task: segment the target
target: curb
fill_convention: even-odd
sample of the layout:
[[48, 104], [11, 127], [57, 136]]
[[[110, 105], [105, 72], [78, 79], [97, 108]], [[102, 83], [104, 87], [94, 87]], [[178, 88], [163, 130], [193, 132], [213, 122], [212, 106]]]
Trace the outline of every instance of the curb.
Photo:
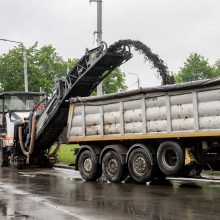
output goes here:
[[53, 167], [56, 168], [69, 169], [75, 170], [75, 166], [74, 165], [62, 164], [54, 164]]

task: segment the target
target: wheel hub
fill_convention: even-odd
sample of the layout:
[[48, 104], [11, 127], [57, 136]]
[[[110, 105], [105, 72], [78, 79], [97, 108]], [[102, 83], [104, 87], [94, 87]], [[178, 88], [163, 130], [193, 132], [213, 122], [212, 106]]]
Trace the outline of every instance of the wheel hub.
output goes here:
[[112, 175], [116, 174], [117, 173], [118, 165], [117, 161], [114, 159], [110, 159], [108, 162], [107, 167], [107, 171]]
[[83, 167], [84, 165], [84, 169], [87, 173], [91, 172], [92, 168], [92, 162], [90, 158], [86, 158], [84, 161]]
[[165, 153], [164, 162], [165, 164], [170, 167], [174, 167], [176, 165], [177, 161], [177, 156], [175, 152], [171, 150], [169, 150]]
[[133, 167], [134, 165], [134, 170], [137, 174], [141, 174], [144, 173], [144, 172], [146, 168], [146, 162], [144, 158], [140, 156], [138, 157], [134, 160]]

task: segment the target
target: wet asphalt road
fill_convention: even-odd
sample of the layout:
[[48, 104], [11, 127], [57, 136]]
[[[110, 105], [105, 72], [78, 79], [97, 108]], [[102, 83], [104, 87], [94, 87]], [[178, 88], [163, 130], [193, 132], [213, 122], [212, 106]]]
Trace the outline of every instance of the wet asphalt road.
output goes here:
[[97, 182], [85, 182], [80, 178], [78, 173], [72, 170], [55, 169], [27, 170], [13, 170], [4, 168], [0, 170], [0, 219], [47, 219], [51, 220], [76, 219], [88, 219], [95, 220], [104, 219], [108, 220], [149, 219], [209, 219], [220, 219], [220, 182], [211, 183], [182, 181], [172, 181], [172, 185], [168, 182], [150, 185], [137, 185], [129, 183], [125, 184], [113, 184]]

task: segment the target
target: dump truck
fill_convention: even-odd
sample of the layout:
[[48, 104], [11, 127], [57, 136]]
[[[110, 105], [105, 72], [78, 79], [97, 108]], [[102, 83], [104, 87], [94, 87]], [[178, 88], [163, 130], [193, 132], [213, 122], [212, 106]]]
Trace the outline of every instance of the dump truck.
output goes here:
[[94, 97], [76, 97], [71, 99], [68, 120], [68, 137], [69, 143], [76, 143], [80, 145], [76, 161], [76, 169], [79, 170], [82, 177], [87, 180], [97, 180], [103, 172], [105, 178], [111, 182], [119, 182], [124, 180], [129, 175], [135, 182], [142, 183], [149, 181], [155, 178], [161, 178], [168, 176], [199, 175], [202, 170], [203, 165], [208, 164], [211, 166], [220, 163], [220, 79], [213, 80], [204, 80], [179, 84], [154, 87], [137, 90]]

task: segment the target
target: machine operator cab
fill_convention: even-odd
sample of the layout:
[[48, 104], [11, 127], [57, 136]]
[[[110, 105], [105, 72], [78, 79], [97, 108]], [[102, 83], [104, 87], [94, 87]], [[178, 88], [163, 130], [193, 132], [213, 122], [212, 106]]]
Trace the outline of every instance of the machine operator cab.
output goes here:
[[14, 128], [14, 124], [17, 120], [27, 118], [29, 117], [29, 112], [45, 97], [45, 93], [33, 92], [5, 92], [1, 94], [0, 95], [0, 148], [5, 147], [12, 146], [13, 144]]

